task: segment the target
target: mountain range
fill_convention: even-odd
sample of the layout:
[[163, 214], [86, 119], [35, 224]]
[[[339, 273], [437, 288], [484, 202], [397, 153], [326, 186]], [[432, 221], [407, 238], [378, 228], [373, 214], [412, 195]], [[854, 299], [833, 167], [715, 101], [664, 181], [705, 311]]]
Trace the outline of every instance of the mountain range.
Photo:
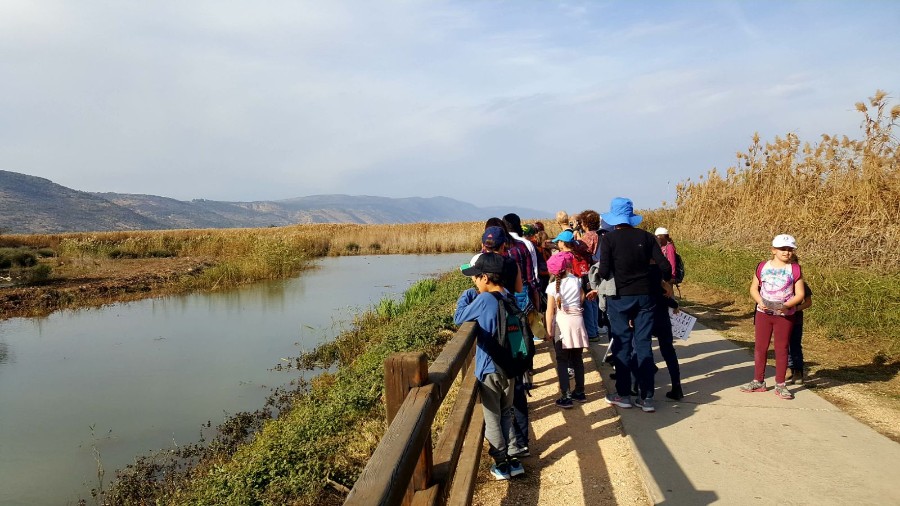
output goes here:
[[0, 169], [0, 232], [24, 234], [157, 229], [245, 228], [289, 225], [303, 223], [355, 223], [359, 224], [480, 221], [513, 212], [525, 219], [552, 216], [550, 212], [520, 207], [481, 207], [446, 197], [419, 197], [399, 198], [341, 195], [316, 195], [273, 201], [234, 202], [199, 199], [185, 201], [153, 195], [85, 192], [72, 189], [42, 178]]

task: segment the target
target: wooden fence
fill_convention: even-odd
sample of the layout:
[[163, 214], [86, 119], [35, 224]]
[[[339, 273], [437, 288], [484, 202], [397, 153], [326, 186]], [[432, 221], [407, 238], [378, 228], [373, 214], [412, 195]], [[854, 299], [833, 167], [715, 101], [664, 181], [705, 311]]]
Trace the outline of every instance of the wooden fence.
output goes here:
[[[471, 502], [482, 446], [484, 431], [483, 414], [477, 403], [477, 385], [472, 372], [476, 323], [470, 322], [462, 326], [429, 368], [424, 353], [396, 353], [385, 361], [385, 395], [389, 427], [347, 498], [344, 505], [465, 505]], [[436, 414], [458, 374], [464, 375], [454, 405], [434, 448], [431, 440], [432, 424]]]

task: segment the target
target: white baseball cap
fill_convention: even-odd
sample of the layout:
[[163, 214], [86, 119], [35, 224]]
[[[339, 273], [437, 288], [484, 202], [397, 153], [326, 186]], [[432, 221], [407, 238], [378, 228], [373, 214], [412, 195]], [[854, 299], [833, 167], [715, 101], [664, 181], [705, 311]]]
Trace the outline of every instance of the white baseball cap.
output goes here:
[[669, 233], [668, 229], [663, 227], [660, 227], [655, 230], [654, 235], [668, 235]]
[[772, 247], [775, 248], [788, 247], [796, 249], [796, 241], [794, 237], [788, 234], [782, 234], [775, 236], [772, 242]]

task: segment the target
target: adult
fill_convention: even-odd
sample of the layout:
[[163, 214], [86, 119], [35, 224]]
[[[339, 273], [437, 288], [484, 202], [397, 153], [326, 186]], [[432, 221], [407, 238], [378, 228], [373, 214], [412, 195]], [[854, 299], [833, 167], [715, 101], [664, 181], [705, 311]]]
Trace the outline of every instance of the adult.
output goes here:
[[[671, 266], [663, 254], [655, 237], [648, 232], [635, 228], [642, 221], [642, 217], [634, 214], [633, 203], [629, 198], [616, 197], [611, 202], [609, 211], [601, 216], [604, 221], [614, 227], [613, 231], [604, 235], [600, 244], [599, 274], [604, 280], [614, 276], [617, 295], [607, 298], [607, 311], [610, 322], [610, 331], [617, 350], [613, 359], [616, 377], [616, 393], [607, 395], [607, 403], [624, 408], [632, 408], [631, 391], [631, 379], [634, 372], [638, 382], [639, 396], [633, 402], [646, 412], [656, 411], [653, 402], [655, 364], [651, 344], [655, 305], [653, 294], [651, 270], [651, 259], [657, 263], [664, 281], [671, 279]], [[631, 355], [635, 355], [637, 371], [632, 371]]]
[[[584, 325], [590, 341], [597, 343], [600, 339], [600, 311], [598, 298], [596, 290], [591, 290], [586, 273], [583, 277], [583, 288], [586, 294], [583, 306], [583, 315]], [[597, 212], [589, 209], [579, 214], [576, 220], [580, 222], [585, 231], [580, 239], [584, 244], [591, 257], [591, 264], [595, 263], [598, 257], [600, 235], [599, 232], [601, 219]]]
[[664, 255], [670, 263], [672, 278], [674, 279], [676, 275], [676, 249], [673, 241], [671, 240], [668, 229], [663, 227], [658, 227], [654, 233], [656, 235], [657, 241]]
[[520, 219], [516, 214], [510, 213], [502, 218], [506, 226], [508, 234], [511, 238], [508, 248], [510, 257], [516, 262], [522, 275], [523, 289], [527, 294], [535, 311], [541, 311], [538, 287], [538, 275], [536, 251], [530, 241], [523, 239]]

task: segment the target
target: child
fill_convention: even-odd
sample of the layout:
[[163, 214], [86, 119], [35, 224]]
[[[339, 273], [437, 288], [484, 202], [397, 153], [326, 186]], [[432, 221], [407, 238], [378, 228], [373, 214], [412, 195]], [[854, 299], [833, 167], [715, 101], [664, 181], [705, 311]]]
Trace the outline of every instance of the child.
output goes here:
[[750, 295], [756, 302], [755, 325], [755, 365], [753, 381], [740, 388], [745, 392], [765, 392], [766, 388], [764, 379], [768, 347], [774, 333], [776, 363], [775, 394], [783, 399], [793, 399], [793, 394], [786, 388], [785, 381], [787, 365], [789, 339], [795, 319], [795, 312], [805, 297], [805, 289], [799, 264], [791, 263], [796, 244], [795, 238], [787, 234], [782, 234], [775, 237], [772, 242], [772, 260], [759, 264], [750, 284]]
[[[584, 366], [582, 356], [583, 349], [589, 346], [582, 313], [584, 297], [580, 278], [573, 273], [573, 254], [568, 251], [562, 251], [553, 255], [548, 261], [548, 270], [556, 279], [547, 287], [548, 303], [546, 313], [546, 320], [550, 329], [549, 335], [554, 336], [554, 345], [561, 396], [556, 402], [557, 407], [568, 409], [573, 407], [573, 400], [586, 403], [586, 396], [584, 390]], [[570, 383], [569, 370], [570, 366], [574, 370], [575, 390], [570, 393], [569, 389]]]
[[[803, 325], [803, 311], [812, 306], [812, 291], [809, 285], [804, 278], [804, 283], [805, 297], [803, 301], [797, 308], [795, 315], [795, 319], [789, 342], [788, 369], [786, 376], [786, 382], [790, 384], [798, 383], [802, 385], [804, 382], [804, 361], [802, 345]], [[799, 260], [795, 252], [792, 257], [792, 263], [799, 264]]]
[[498, 480], [505, 480], [526, 473], [518, 458], [508, 456], [509, 440], [513, 419], [514, 378], [509, 377], [498, 364], [504, 351], [497, 340], [499, 329], [499, 305], [494, 293], [507, 297], [509, 293], [502, 287], [502, 275], [504, 271], [504, 258], [496, 253], [481, 253], [473, 264], [466, 264], [460, 267], [463, 274], [471, 277], [475, 286], [462, 293], [458, 300], [454, 320], [458, 326], [467, 321], [476, 321], [478, 325], [474, 371], [477, 381], [485, 419], [485, 437], [490, 445], [489, 454], [495, 461], [490, 473]]
[[663, 293], [657, 295], [657, 300], [652, 335], [656, 336], [659, 344], [660, 353], [665, 361], [670, 378], [672, 389], [665, 394], [667, 398], [680, 401], [684, 396], [680, 380], [680, 369], [676, 351], [673, 343], [674, 339], [671, 322], [668, 312], [668, 308], [672, 308], [676, 314], [679, 310], [678, 302], [673, 298], [674, 292], [671, 284], [661, 280], [660, 285]]

